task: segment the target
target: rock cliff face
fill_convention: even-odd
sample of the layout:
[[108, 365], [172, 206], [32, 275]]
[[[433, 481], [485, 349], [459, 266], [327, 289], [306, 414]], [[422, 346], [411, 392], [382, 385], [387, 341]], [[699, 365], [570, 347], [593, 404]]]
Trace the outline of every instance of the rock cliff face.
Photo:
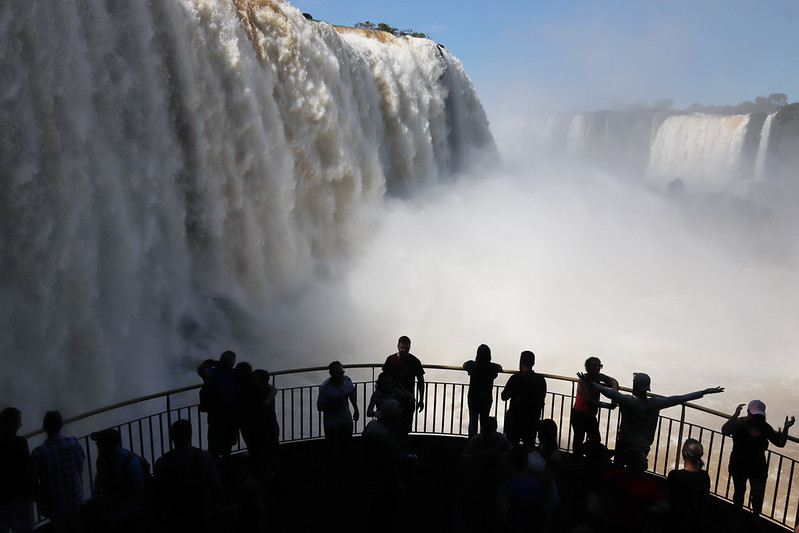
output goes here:
[[[275, 303], [304, 288], [310, 280], [334, 270], [369, 226], [364, 213], [382, 202], [386, 194], [407, 195], [449, 179], [496, 152], [483, 109], [459, 61], [430, 40], [341, 29], [307, 19], [291, 5], [278, 0], [160, 0], [132, 2], [52, 0], [45, 2], [13, 2], [0, 18], [0, 46], [5, 58], [0, 83], [0, 284], [4, 298], [0, 319], [0, 349], [4, 354], [0, 376], [0, 404], [90, 407], [111, 399], [164, 388], [181, 364], [187, 368], [219, 346], [258, 346], [258, 323]], [[153, 376], [147, 391], [131, 390], [132, 374]], [[66, 397], [65, 389], [80, 382], [85, 393]]]

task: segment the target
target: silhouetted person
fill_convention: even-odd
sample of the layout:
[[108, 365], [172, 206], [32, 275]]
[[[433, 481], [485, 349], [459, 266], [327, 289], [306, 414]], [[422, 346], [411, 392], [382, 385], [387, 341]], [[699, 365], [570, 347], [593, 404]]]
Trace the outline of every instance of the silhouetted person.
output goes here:
[[[374, 417], [383, 402], [390, 399], [398, 402], [400, 407], [400, 419], [403, 412], [407, 411], [412, 413], [415, 407], [415, 400], [411, 392], [405, 390], [401, 383], [394, 381], [391, 375], [387, 372], [381, 372], [377, 378], [374, 391], [371, 396], [367, 409], [367, 416]], [[396, 429], [400, 430], [399, 425]]]
[[551, 419], [545, 419], [540, 421], [538, 429], [539, 446], [528, 454], [528, 474], [535, 478], [540, 482], [542, 490], [539, 518], [543, 530], [547, 529], [551, 521], [552, 515], [560, 500], [560, 495], [557, 479], [563, 463], [563, 455], [559, 450], [557, 434], [558, 430], [556, 422]]
[[376, 415], [376, 419], [369, 422], [362, 435], [365, 478], [365, 493], [367, 501], [369, 531], [392, 530], [380, 528], [380, 524], [391, 524], [395, 522], [399, 498], [404, 489], [401, 473], [402, 457], [396, 434], [401, 414], [401, 407], [395, 399], [387, 399], [381, 403]]
[[497, 431], [498, 425], [495, 417], [485, 416], [481, 421], [479, 433], [468, 440], [466, 445], [462, 454], [463, 459], [473, 462], [477, 461], [481, 461], [485, 454], [495, 454], [502, 459], [513, 447], [505, 435]]
[[540, 510], [542, 491], [540, 482], [527, 474], [528, 460], [528, 449], [524, 446], [516, 446], [508, 453], [508, 462], [511, 474], [510, 478], [501, 482], [499, 486], [497, 505], [497, 522], [495, 531], [519, 533], [539, 531]]
[[598, 441], [590, 441], [585, 443], [584, 450], [584, 461], [577, 463], [566, 463], [570, 468], [568, 474], [568, 483], [564, 484], [560, 497], [563, 503], [560, 507], [559, 518], [564, 524], [571, 524], [585, 528], [589, 531], [603, 531], [602, 524], [596, 521], [602, 517], [599, 496], [602, 491], [602, 475], [612, 468], [612, 453], [605, 445]]
[[27, 441], [16, 434], [21, 426], [21, 413], [17, 408], [7, 407], [0, 412], [0, 533], [7, 533], [10, 528], [15, 533], [29, 533], [33, 527], [33, 469]]
[[85, 507], [91, 510], [85, 518], [90, 531], [99, 533], [114, 532], [127, 533], [136, 531], [140, 521], [144, 503], [145, 493], [144, 471], [140, 458], [121, 446], [121, 436], [118, 430], [110, 428], [98, 432], [92, 433], [90, 437], [97, 445], [96, 473], [94, 487], [90, 504]]
[[248, 363], [238, 363], [236, 367], [239, 394], [238, 401], [239, 427], [247, 448], [252, 467], [256, 474], [256, 478], [263, 481], [266, 475], [275, 469], [279, 431], [275, 409], [275, 398], [277, 394], [277, 389], [271, 385], [268, 371], [260, 369], [253, 371]]
[[640, 448], [647, 456], [654, 439], [660, 410], [689, 401], [701, 398], [705, 395], [724, 392], [724, 388], [720, 387], [710, 388], [678, 396], [660, 397], [648, 397], [647, 392], [651, 390], [651, 381], [649, 375], [642, 373], [633, 373], [633, 394], [629, 395], [603, 386], [590, 380], [585, 373], [577, 373], [583, 382], [595, 388], [603, 395], [616, 402], [621, 410], [621, 420], [617, 435], [615, 458], [617, 464], [621, 463], [625, 451], [629, 448]]
[[[347, 457], [355, 423], [359, 418], [359, 409], [357, 404], [356, 389], [350, 378], [346, 375], [342, 364], [338, 361], [332, 361], [328, 368], [330, 377], [324, 381], [320, 387], [317, 402], [317, 409], [323, 413], [325, 436], [330, 454], [331, 466], [338, 464]], [[351, 413], [349, 407], [350, 403], [354, 409]]]
[[198, 373], [204, 382], [201, 392], [201, 403], [207, 414], [208, 431], [207, 429], [208, 450], [217, 461], [230, 455], [232, 448], [238, 441], [238, 416], [236, 412], [238, 388], [238, 384], [234, 370], [236, 355], [233, 351], [224, 351], [220, 357], [219, 361], [209, 359], [203, 362], [198, 368]]
[[59, 411], [48, 411], [44, 417], [43, 428], [47, 436], [45, 442], [33, 450], [31, 457], [37, 487], [36, 491], [39, 512], [51, 520], [53, 529], [57, 533], [82, 531], [82, 524], [79, 513], [81, 503], [83, 499], [83, 491], [82, 472], [85, 453], [79, 442], [73, 437], [60, 435], [64, 423]]
[[787, 441], [789, 428], [795, 423], [795, 417], [785, 418], [784, 426], [776, 431], [766, 422], [765, 405], [761, 400], [751, 400], [747, 407], [747, 416], [739, 418], [740, 413], [745, 404], [739, 404], [731, 418], [721, 428], [722, 434], [731, 436], [733, 440], [733, 448], [730, 455], [729, 472], [733, 480], [734, 488], [733, 503], [739, 514], [743, 509], [747, 480], [750, 487], [750, 497], [752, 516], [756, 519], [761, 513], [768, 471], [765, 453], [770, 442], [778, 447], [784, 447]]
[[192, 427], [188, 420], [177, 420], [170, 428], [170, 439], [174, 447], [172, 451], [166, 453], [156, 461], [154, 469], [153, 486], [157, 518], [156, 522], [164, 533], [189, 533], [214, 531], [215, 512], [222, 495], [222, 485], [214, 462], [210, 453], [191, 445]]
[[619, 468], [608, 471], [603, 476], [603, 484], [602, 507], [605, 518], [610, 526], [609, 531], [621, 533], [633, 533], [661, 531], [665, 515], [668, 510], [668, 505], [665, 495], [656, 481], [645, 473], [648, 465], [647, 457], [640, 448], [626, 449], [624, 456], [624, 469]]
[[455, 531], [460, 532], [480, 533], [494, 530], [497, 514], [497, 491], [499, 483], [507, 469], [505, 458], [512, 447], [506, 437], [496, 432], [496, 419], [486, 417], [481, 425], [480, 432], [469, 440], [463, 453], [463, 481], [459, 495], [456, 516]]
[[[570, 421], [573, 431], [573, 453], [576, 458], [582, 458], [584, 454], [583, 449], [583, 442], [599, 442], [601, 439], [597, 417], [599, 407], [615, 408], [615, 404], [604, 403], [599, 400], [600, 394], [598, 390], [591, 387], [581, 380], [577, 384], [577, 388], [574, 405], [571, 411]], [[618, 391], [619, 387], [617, 380], [601, 372], [603, 365], [598, 357], [589, 357], [585, 362], [586, 375], [590, 381], [600, 384]]]
[[[399, 382], [405, 390], [412, 394], [416, 391], [416, 403], [415, 410], [421, 412], [424, 408], [424, 395], [425, 389], [424, 370], [420, 361], [417, 357], [410, 353], [411, 342], [408, 336], [402, 336], [398, 338], [397, 352], [387, 357], [382, 367], [382, 371], [390, 374], [395, 382]], [[406, 435], [412, 431], [414, 410], [403, 410], [402, 417], [402, 425], [403, 431]], [[414, 389], [414, 382], [417, 383]]]
[[264, 504], [263, 485], [252, 475], [247, 475], [241, 483], [237, 525], [234, 533], [263, 533], [271, 530]]
[[670, 471], [667, 478], [666, 489], [669, 503], [672, 511], [669, 521], [671, 531], [678, 531], [688, 533], [697, 533], [708, 530], [705, 518], [709, 502], [710, 478], [707, 472], [703, 470], [704, 462], [702, 458], [704, 452], [702, 444], [693, 438], [688, 438], [682, 448], [682, 458], [684, 462], [684, 469]]
[[534, 372], [535, 356], [532, 351], [523, 351], [520, 357], [519, 372], [510, 377], [501, 394], [502, 400], [506, 401], [510, 400], [510, 405], [505, 416], [505, 433], [511, 443], [515, 445], [522, 441], [528, 448], [534, 447], [538, 424], [545, 401], [547, 389], [545, 380], [543, 376]]
[[481, 417], [488, 416], [493, 402], [493, 387], [494, 381], [503, 368], [499, 364], [491, 363], [491, 350], [487, 345], [481, 344], [477, 349], [475, 359], [467, 361], [462, 365], [470, 377], [468, 397], [469, 418], [468, 433], [470, 437], [475, 436], [478, 431], [478, 423]]

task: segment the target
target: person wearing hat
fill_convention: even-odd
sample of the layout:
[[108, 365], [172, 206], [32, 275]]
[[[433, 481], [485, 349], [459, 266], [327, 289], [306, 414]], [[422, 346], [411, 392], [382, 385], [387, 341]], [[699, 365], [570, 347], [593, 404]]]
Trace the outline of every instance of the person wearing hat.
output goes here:
[[789, 429], [795, 422], [795, 417], [785, 418], [784, 426], [776, 431], [766, 422], [766, 406], [760, 399], [749, 401], [746, 417], [738, 418], [745, 404], [739, 404], [731, 418], [721, 428], [722, 434], [733, 437], [733, 446], [729, 463], [729, 473], [733, 480], [734, 489], [733, 502], [736, 510], [742, 513], [747, 481], [749, 481], [752, 516], [756, 519], [761, 513], [768, 473], [765, 452], [770, 442], [780, 448], [786, 445]]
[[709, 388], [681, 395], [664, 397], [650, 397], [646, 394], [651, 390], [651, 379], [646, 373], [633, 373], [633, 395], [625, 394], [608, 387], [593, 382], [587, 373], [577, 373], [582, 381], [597, 390], [603, 395], [618, 404], [621, 414], [621, 419], [618, 431], [614, 459], [618, 465], [622, 462], [625, 450], [632, 448], [640, 448], [647, 456], [653, 441], [659, 416], [661, 410], [689, 401], [701, 398], [705, 395], [724, 392], [724, 388], [720, 387]]
[[130, 451], [122, 447], [121, 433], [116, 429], [108, 428], [91, 434], [90, 438], [96, 443], [98, 452], [96, 463], [96, 475], [91, 502], [86, 506], [89, 510], [87, 520], [94, 531], [123, 532], [133, 532], [138, 524], [143, 507], [145, 492], [144, 471], [141, 459]]

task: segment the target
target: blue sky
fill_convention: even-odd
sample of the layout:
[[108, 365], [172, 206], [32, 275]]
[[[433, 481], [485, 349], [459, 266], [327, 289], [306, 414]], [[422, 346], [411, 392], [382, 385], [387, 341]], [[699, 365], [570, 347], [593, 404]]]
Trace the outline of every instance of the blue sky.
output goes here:
[[387, 2], [371, 0], [291, 0], [294, 6], [332, 24], [353, 25], [357, 21], [385, 22], [397, 28], [422, 31], [446, 47], [461, 60], [487, 109], [508, 104], [534, 108], [591, 110], [617, 107], [635, 102], [674, 99], [674, 108], [684, 108], [692, 103], [732, 105], [776, 92], [786, 93], [790, 101], [799, 101], [799, 3], [795, 0], [674, 0], [667, 2], [625, 1], [537, 1], [408, 0]]

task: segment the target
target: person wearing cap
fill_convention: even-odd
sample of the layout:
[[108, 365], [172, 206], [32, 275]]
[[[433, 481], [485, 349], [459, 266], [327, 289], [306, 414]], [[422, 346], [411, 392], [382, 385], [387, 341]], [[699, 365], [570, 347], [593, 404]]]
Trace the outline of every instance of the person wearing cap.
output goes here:
[[733, 502], [736, 510], [742, 513], [747, 481], [749, 481], [752, 516], [756, 519], [761, 513], [768, 471], [765, 453], [769, 442], [780, 448], [786, 445], [789, 429], [795, 422], [795, 417], [785, 418], [784, 426], [776, 431], [766, 422], [766, 405], [760, 400], [756, 399], [749, 402], [747, 406], [747, 416], [738, 418], [745, 404], [739, 404], [731, 418], [721, 428], [722, 434], [733, 437], [733, 446], [729, 463], [729, 473], [733, 480], [734, 489]]
[[134, 531], [138, 524], [143, 507], [145, 492], [144, 472], [141, 459], [130, 451], [122, 447], [121, 433], [116, 429], [110, 428], [92, 433], [89, 437], [97, 444], [96, 474], [91, 503], [89, 507], [92, 511], [88, 517], [93, 526], [93, 531], [126, 532]]
[[709, 388], [681, 395], [664, 397], [650, 397], [646, 394], [651, 390], [651, 379], [646, 373], [633, 373], [633, 395], [625, 394], [592, 381], [588, 373], [577, 373], [582, 381], [597, 390], [603, 395], [618, 404], [621, 412], [621, 419], [618, 431], [614, 459], [617, 464], [622, 463], [624, 451], [630, 448], [640, 448], [647, 456], [653, 442], [660, 411], [667, 408], [689, 401], [701, 398], [705, 395], [724, 392], [724, 388], [720, 387]]

